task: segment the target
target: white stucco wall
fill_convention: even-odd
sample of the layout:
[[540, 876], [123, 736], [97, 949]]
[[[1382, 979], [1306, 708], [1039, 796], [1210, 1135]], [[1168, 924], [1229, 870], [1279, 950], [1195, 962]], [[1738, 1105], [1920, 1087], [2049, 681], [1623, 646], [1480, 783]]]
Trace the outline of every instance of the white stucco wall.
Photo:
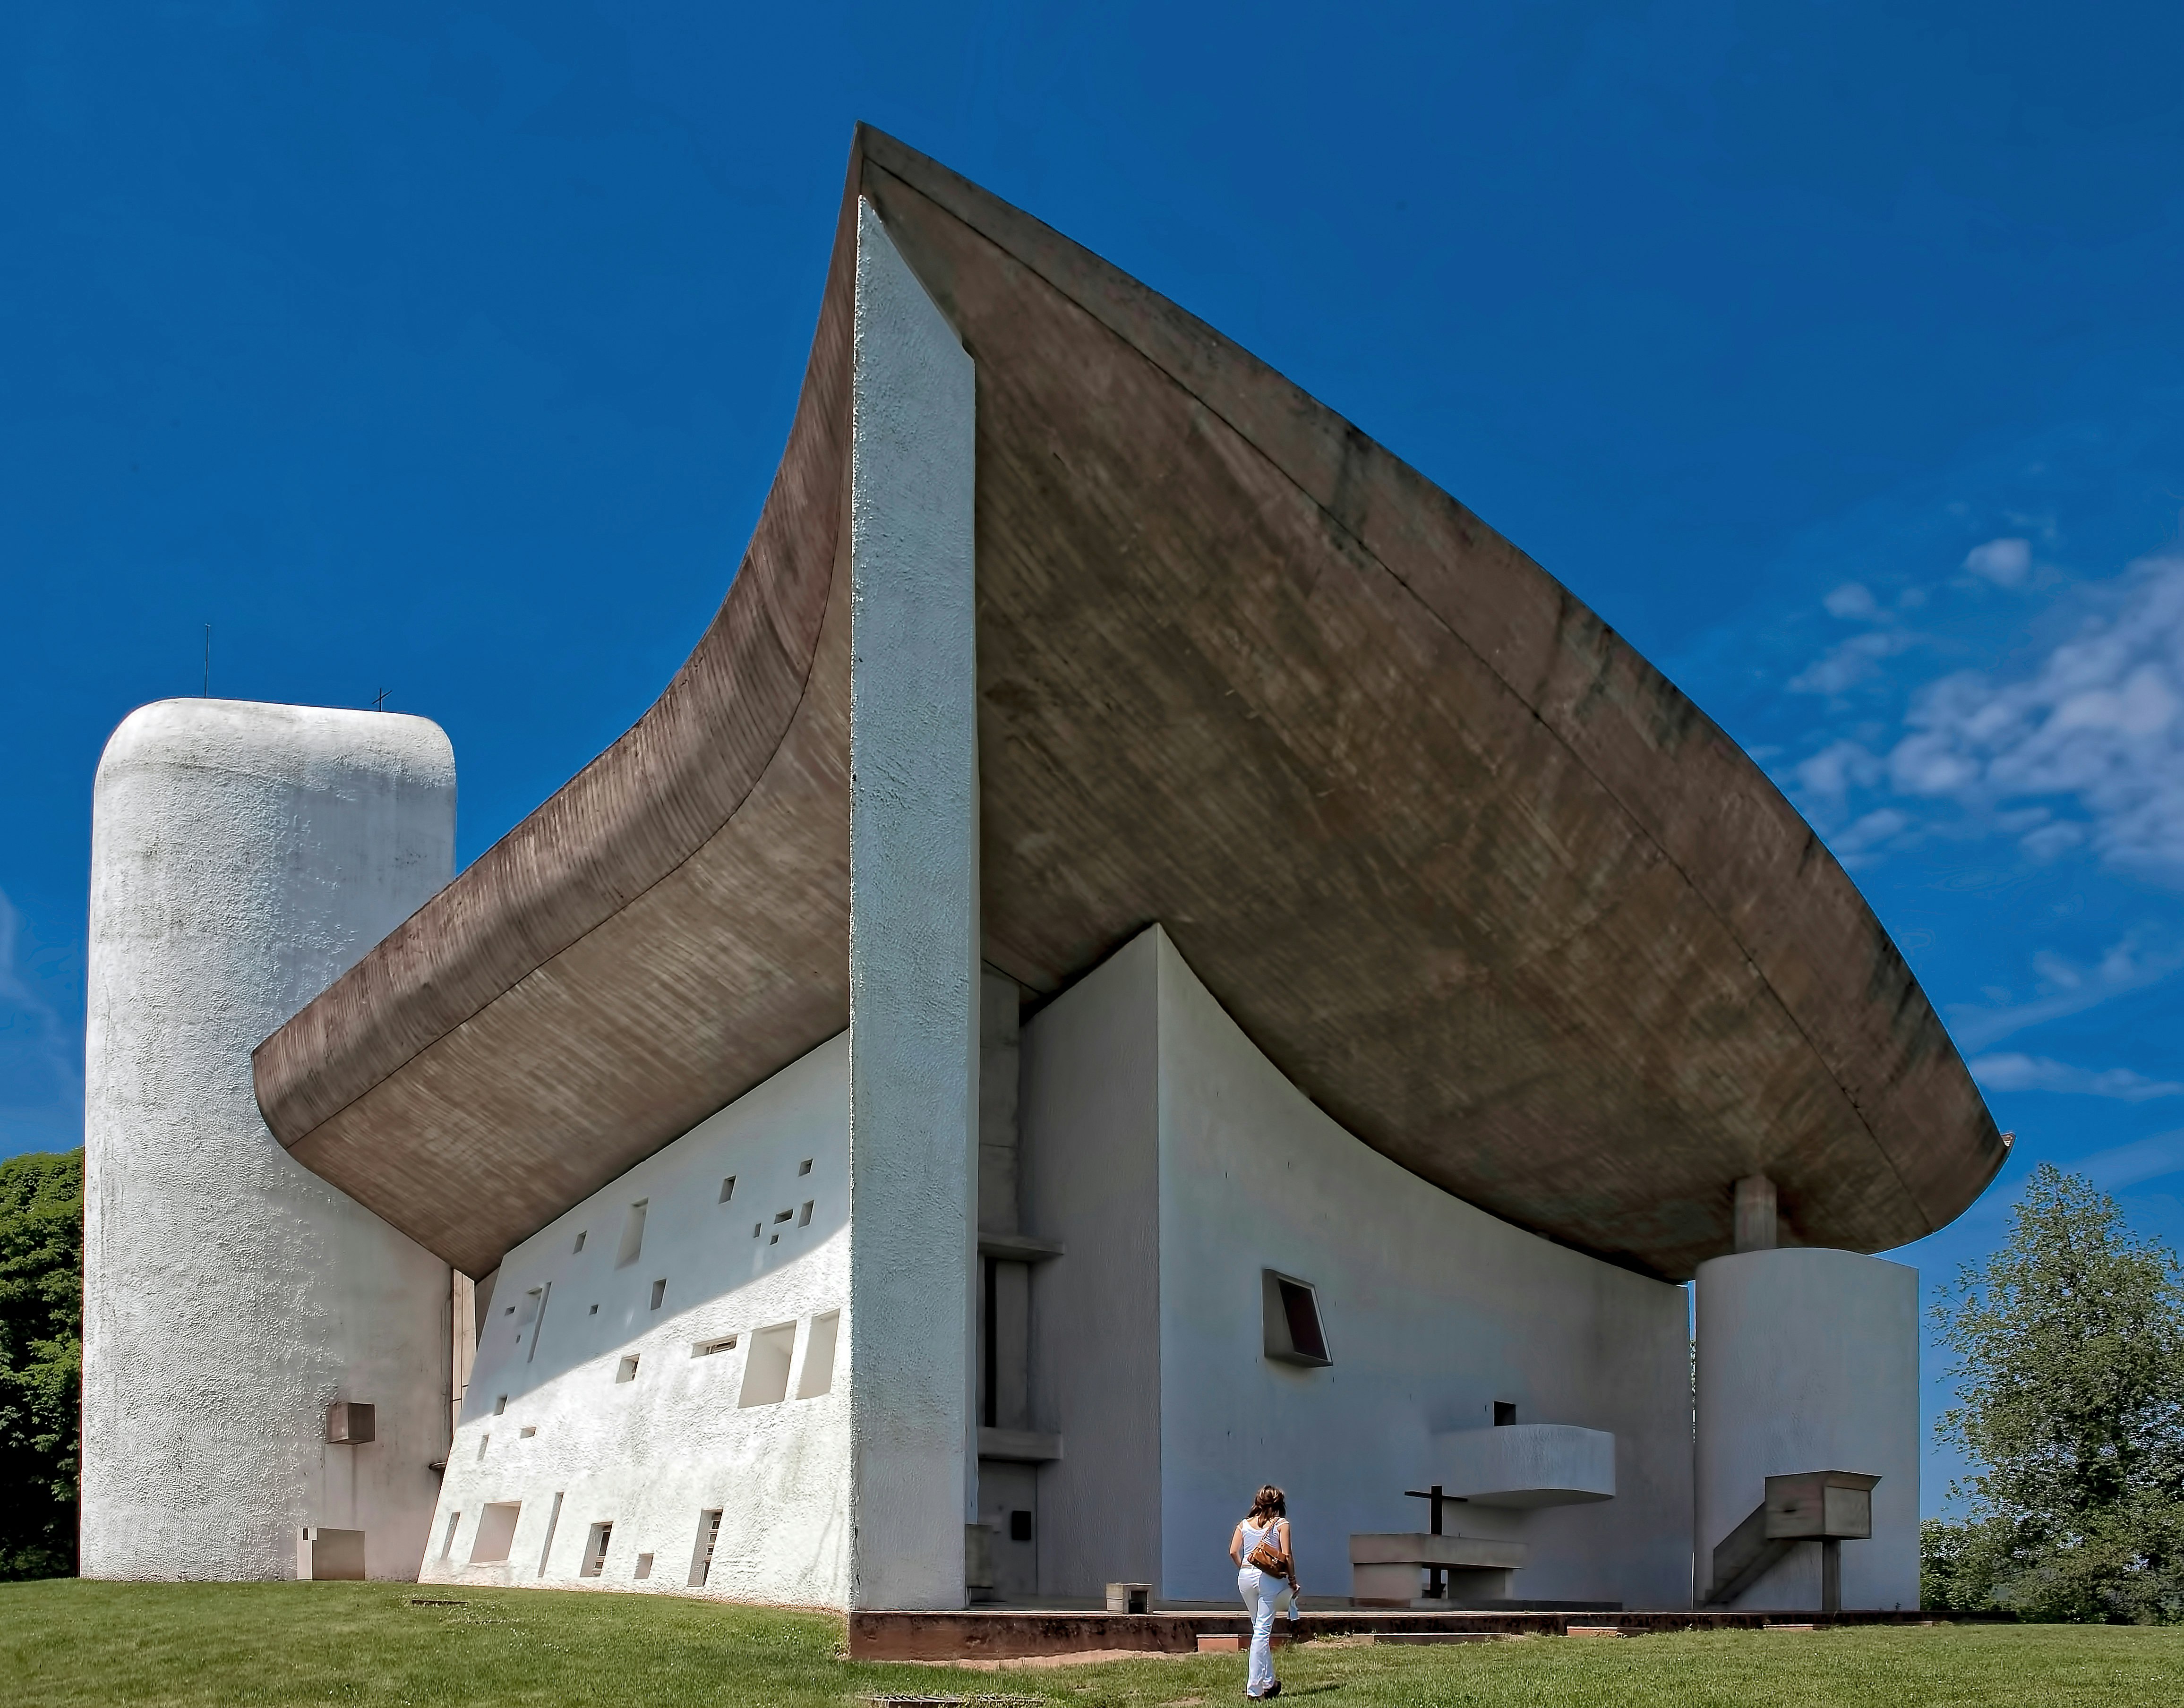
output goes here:
[[[86, 1577], [237, 1579], [293, 1577], [299, 1527], [362, 1528], [370, 1577], [415, 1576], [448, 1440], [449, 1269], [290, 1157], [264, 1127], [253, 1095], [250, 1050], [450, 878], [454, 859], [454, 771], [447, 737], [429, 720], [397, 715], [198, 699], [148, 704], [127, 718], [106, 745], [94, 787], [86, 1039], [86, 1189], [82, 1566]], [[324, 1411], [337, 1399], [376, 1405], [377, 1440], [364, 1446], [326, 1444]]]
[[1022, 1028], [1019, 1112], [1021, 1188], [1026, 1229], [1065, 1245], [1065, 1255], [1031, 1271], [1031, 1427], [1063, 1433], [1064, 1459], [1038, 1468], [1035, 1536], [1040, 1592], [1093, 1597], [1107, 1581], [1159, 1582], [1162, 1494], [1158, 1043], [1151, 935], [1142, 935], [1040, 1010]]
[[[1510, 1586], [1518, 1600], [1610, 1600], [1653, 1609], [1688, 1605], [1691, 1466], [1686, 1299], [1680, 1288], [1642, 1277], [1522, 1232], [1431, 1186], [1364, 1145], [1319, 1110], [1258, 1052], [1156, 928], [1160, 999], [1163, 1449], [1162, 1580], [1170, 1596], [1217, 1599], [1234, 1593], [1225, 1544], [1257, 1483], [1270, 1480], [1288, 1490], [1305, 1590], [1347, 1594], [1351, 1532], [1425, 1530], [1425, 1503], [1401, 1492], [1454, 1477], [1435, 1455], [1435, 1434], [1491, 1424], [1494, 1401], [1515, 1402], [1520, 1421], [1568, 1424], [1615, 1434], [1615, 1498], [1528, 1511], [1458, 1506], [1446, 1520], [1449, 1532], [1524, 1541], [1530, 1554]], [[1273, 1267], [1314, 1284], [1334, 1364], [1317, 1370], [1277, 1363], [1263, 1356], [1261, 1268]]]
[[[849, 1328], [848, 1035], [842, 1034], [783, 1070], [510, 1250], [499, 1271], [422, 1575], [426, 1581], [649, 1591], [796, 1605], [846, 1606], [850, 1596], [848, 1333], [838, 1336], [828, 1391], [811, 1395], [813, 1323], [834, 1312]], [[787, 1395], [767, 1404], [741, 1405], [756, 1332], [794, 1325]], [[505, 1561], [471, 1564], [487, 1505], [520, 1506]], [[704, 1512], [723, 1513], [710, 1573], [701, 1588], [688, 1582]], [[592, 1525], [614, 1526], [603, 1571], [594, 1577], [580, 1572]], [[620, 1262], [632, 1205], [645, 1204], [642, 1243], [632, 1261]], [[734, 1349], [696, 1356], [695, 1349], [731, 1336]], [[638, 1358], [634, 1379], [616, 1380], [623, 1359]], [[649, 1577], [634, 1576], [643, 1554], [654, 1556]]]
[[[1516, 1403], [1522, 1421], [1576, 1425], [1614, 1434], [1614, 1499], [1535, 1510], [1451, 1506], [1446, 1527], [1453, 1533], [1523, 1541], [1531, 1555], [1511, 1587], [1519, 1599], [1619, 1600], [1630, 1606], [1688, 1605], [1691, 1488], [1686, 1302], [1680, 1288], [1646, 1279], [1523, 1232], [1434, 1188], [1362, 1144], [1312, 1104], [1244, 1036], [1156, 926], [1037, 1014], [1024, 1028], [1023, 1156], [1029, 1225], [1068, 1247], [1034, 1276], [1036, 1423], [1064, 1434], [1065, 1460], [1040, 1470], [1042, 1594], [1091, 1595], [1109, 1578], [1148, 1578], [1170, 1602], [1234, 1599], [1229, 1531], [1261, 1480], [1287, 1488], [1306, 1594], [1347, 1596], [1351, 1533], [1426, 1529], [1426, 1506], [1401, 1491], [1456, 1479], [1447, 1433], [1492, 1423], [1496, 1400]], [[1266, 1357], [1261, 1271], [1269, 1266], [1314, 1284], [1334, 1362], [1314, 1370]]]
[[[1709, 1583], [1713, 1549], [1762, 1501], [1765, 1477], [1828, 1469], [1880, 1476], [1873, 1493], [1873, 1538], [1841, 1544], [1843, 1608], [1911, 1608], [1919, 1605], [1919, 1336], [1917, 1271], [1877, 1258], [1816, 1247], [1747, 1252], [1702, 1264], [1696, 1283], [1698, 1350], [1696, 1494], [1699, 1594]], [[1749, 1609], [1817, 1609], [1820, 1604], [1820, 1548], [1801, 1544], [1732, 1604]]]
[[973, 548], [974, 376], [970, 358], [894, 248], [870, 203], [860, 202], [851, 453], [850, 1188], [855, 1215], [849, 1265], [859, 1309], [850, 1323], [853, 1440], [851, 1599], [860, 1607], [954, 1608], [964, 1603], [964, 1525], [976, 1516], [972, 1358], [979, 1014]]

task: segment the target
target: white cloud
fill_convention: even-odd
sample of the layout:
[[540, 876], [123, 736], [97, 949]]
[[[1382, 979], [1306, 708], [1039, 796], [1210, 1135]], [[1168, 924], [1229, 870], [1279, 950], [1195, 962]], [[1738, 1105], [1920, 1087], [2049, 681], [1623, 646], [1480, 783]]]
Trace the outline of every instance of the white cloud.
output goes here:
[[1786, 684], [1791, 692], [1835, 695], [1875, 676], [1882, 661], [1904, 651], [1914, 643], [1914, 637], [1902, 629], [1880, 629], [1854, 635], [1835, 645]]
[[1865, 620], [1877, 616], [1880, 609], [1870, 591], [1861, 583], [1849, 582], [1837, 587], [1825, 596], [1822, 603], [1830, 615], [1844, 620]]
[[1975, 1057], [1966, 1064], [1976, 1081], [1987, 1090], [2003, 1092], [2041, 1091], [2109, 1098], [2133, 1103], [2184, 1093], [2184, 1082], [2153, 1080], [2126, 1068], [2094, 1071], [2050, 1059], [2010, 1053]]
[[2160, 1134], [2093, 1154], [2079, 1161], [2073, 1171], [2087, 1175], [2100, 1189], [2111, 1192], [2184, 1170], [2184, 1129]]
[[2172, 948], [2147, 949], [2136, 932], [2113, 944], [2093, 966], [2081, 968], [2052, 951], [2041, 951], [2032, 957], [2032, 968], [2040, 987], [2027, 1001], [2012, 1002], [2009, 993], [1986, 992], [1991, 1005], [1950, 1004], [1947, 1010], [1949, 1030], [1961, 1049], [1980, 1049], [2030, 1026], [2087, 1010], [2116, 997], [2151, 986], [2184, 965], [2184, 954]]
[[1801, 762], [1791, 772], [1797, 787], [1803, 793], [1827, 799], [1839, 812], [1845, 796], [1853, 786], [1863, 787], [1875, 784], [1886, 771], [1882, 761], [1858, 743], [1840, 739]]
[[2137, 565], [2110, 594], [2111, 611], [2094, 617], [2012, 680], [1969, 671], [1946, 676], [1919, 692], [1904, 720], [1908, 732], [1886, 755], [1890, 785], [1898, 795], [1947, 800], [1986, 815], [2046, 795], [2075, 801], [2085, 821], [2044, 821], [2024, 833], [2026, 853], [2046, 860], [2083, 842], [2114, 865], [2184, 880], [2184, 557], [2164, 557]]
[[2031, 566], [2030, 541], [2020, 537], [1997, 538], [1973, 549], [1964, 560], [1963, 568], [2004, 587], [2015, 587], [2024, 583]]

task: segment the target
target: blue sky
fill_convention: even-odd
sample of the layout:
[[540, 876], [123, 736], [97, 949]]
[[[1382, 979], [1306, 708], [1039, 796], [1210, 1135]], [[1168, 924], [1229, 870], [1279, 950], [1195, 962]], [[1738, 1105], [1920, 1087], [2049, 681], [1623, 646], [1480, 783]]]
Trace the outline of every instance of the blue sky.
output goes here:
[[199, 689], [205, 623], [217, 694], [418, 710], [448, 727], [461, 766], [463, 859], [472, 857], [630, 722], [667, 678], [719, 601], [777, 457], [810, 334], [853, 120], [866, 117], [1040, 215], [1240, 339], [1464, 500], [1592, 603], [1763, 761], [1853, 868], [2021, 1142], [2003, 1182], [1959, 1222], [1908, 1253], [1933, 1282], [1992, 1245], [2031, 1161], [2084, 1168], [2163, 1238], [2184, 1242], [2184, 12], [2160, 6], [1729, 4], [588, 7], [19, 6], [0, 15], [0, 1153], [78, 1141], [89, 782], [103, 737], [134, 704]]

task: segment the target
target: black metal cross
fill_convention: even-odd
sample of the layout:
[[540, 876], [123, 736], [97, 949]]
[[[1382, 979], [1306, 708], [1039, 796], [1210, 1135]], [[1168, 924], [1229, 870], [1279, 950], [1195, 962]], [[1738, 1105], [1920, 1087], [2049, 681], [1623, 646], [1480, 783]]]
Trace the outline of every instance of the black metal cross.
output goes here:
[[375, 709], [384, 712], [384, 702], [387, 696], [387, 690], [382, 688], [378, 693], [375, 700]]
[[[1435, 1484], [1427, 1490], [1404, 1490], [1407, 1497], [1424, 1499], [1429, 1502], [1429, 1533], [1437, 1536], [1443, 1534], [1443, 1515], [1446, 1503], [1462, 1500], [1462, 1497], [1451, 1497], [1445, 1494], [1443, 1485]], [[1446, 1594], [1443, 1567], [1434, 1566], [1429, 1567], [1428, 1594], [1429, 1598], [1440, 1598]]]

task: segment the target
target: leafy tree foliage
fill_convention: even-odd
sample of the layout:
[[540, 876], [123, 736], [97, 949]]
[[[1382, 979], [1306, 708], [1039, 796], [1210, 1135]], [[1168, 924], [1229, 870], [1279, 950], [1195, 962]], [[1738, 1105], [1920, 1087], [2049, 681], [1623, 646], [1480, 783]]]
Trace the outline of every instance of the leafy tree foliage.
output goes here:
[[0, 1163], [0, 1579], [72, 1575], [77, 1559], [77, 1473], [80, 1414], [83, 1199], [82, 1151], [25, 1154]]
[[2083, 1178], [2041, 1165], [2014, 1211], [2010, 1239], [1981, 1265], [1967, 1266], [1933, 1316], [1942, 1339], [1956, 1355], [1961, 1404], [1942, 1419], [1941, 1427], [1981, 1469], [1951, 1492], [1972, 1508], [1967, 1522], [1928, 1522], [1922, 1528], [1922, 1598], [1928, 1607], [1965, 1611], [2000, 1607], [2041, 1619], [2162, 1622], [2184, 1618], [2184, 1294], [2172, 1252], [2130, 1231], [2119, 1205]]

